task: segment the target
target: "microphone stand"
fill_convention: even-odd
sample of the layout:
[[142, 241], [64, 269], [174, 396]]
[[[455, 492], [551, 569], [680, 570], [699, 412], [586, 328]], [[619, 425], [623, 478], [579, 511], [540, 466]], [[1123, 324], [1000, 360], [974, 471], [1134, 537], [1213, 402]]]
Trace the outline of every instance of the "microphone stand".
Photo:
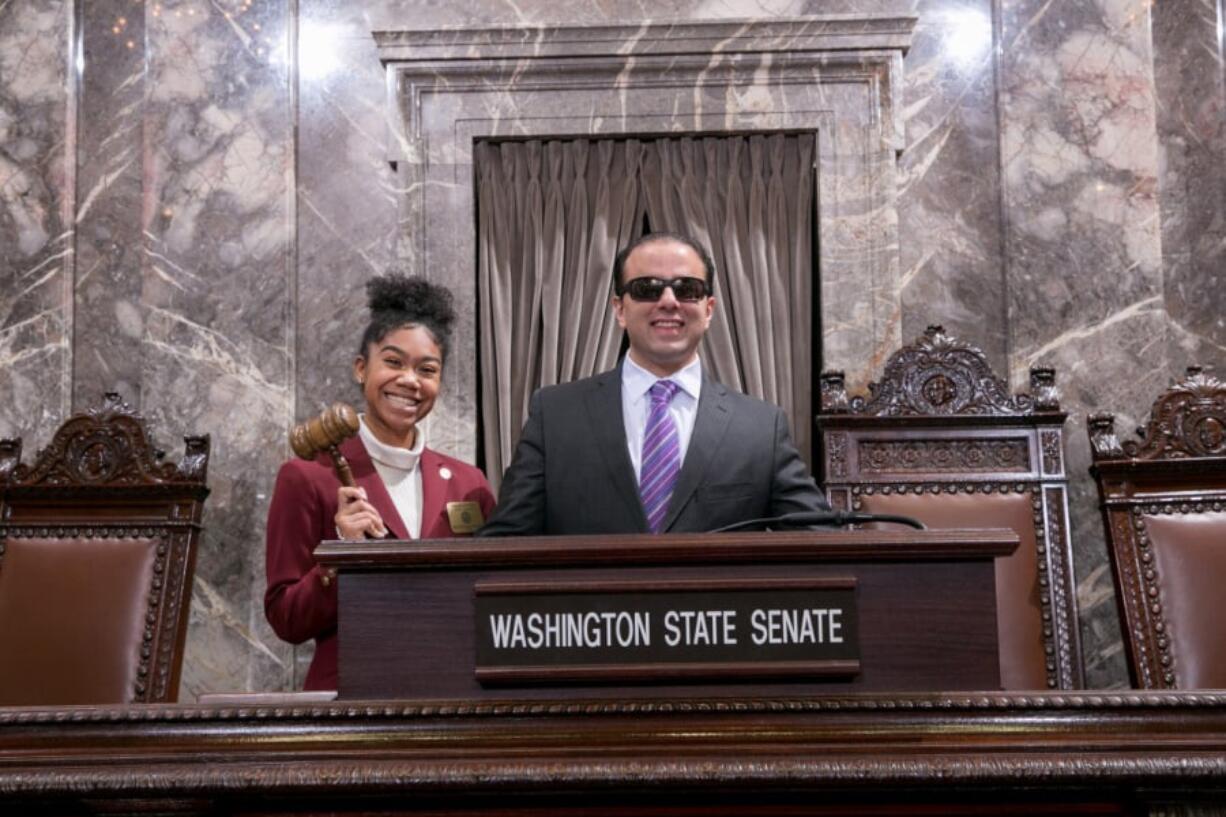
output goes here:
[[797, 512], [771, 517], [765, 517], [745, 520], [708, 531], [708, 533], [721, 533], [738, 531], [747, 528], [777, 524], [801, 526], [821, 525], [840, 526], [873, 522], [882, 522], [902, 524], [920, 530], [925, 530], [926, 526], [915, 518], [901, 515], [865, 513], [831, 510], [829, 511]]

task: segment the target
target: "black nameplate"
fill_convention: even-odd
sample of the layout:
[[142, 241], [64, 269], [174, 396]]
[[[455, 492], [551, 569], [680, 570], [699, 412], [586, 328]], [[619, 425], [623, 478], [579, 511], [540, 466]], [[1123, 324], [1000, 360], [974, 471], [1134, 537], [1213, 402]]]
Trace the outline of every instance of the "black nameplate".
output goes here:
[[851, 677], [859, 672], [858, 624], [854, 578], [588, 582], [560, 584], [480, 582], [475, 586], [476, 678], [482, 684], [594, 682], [662, 682], [672, 680], [725, 680]]

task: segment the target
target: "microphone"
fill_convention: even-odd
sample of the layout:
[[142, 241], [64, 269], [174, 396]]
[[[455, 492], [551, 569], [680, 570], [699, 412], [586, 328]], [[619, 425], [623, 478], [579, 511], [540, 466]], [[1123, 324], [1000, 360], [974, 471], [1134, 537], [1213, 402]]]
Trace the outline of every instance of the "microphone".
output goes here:
[[886, 522], [902, 524], [920, 530], [925, 530], [926, 526], [915, 518], [901, 515], [854, 512], [835, 510], [815, 511], [794, 512], [771, 517], [767, 517], [745, 520], [708, 531], [708, 533], [717, 533], [730, 532], [758, 526], [768, 527], [777, 524], [799, 526], [824, 525], [838, 526], [871, 522]]

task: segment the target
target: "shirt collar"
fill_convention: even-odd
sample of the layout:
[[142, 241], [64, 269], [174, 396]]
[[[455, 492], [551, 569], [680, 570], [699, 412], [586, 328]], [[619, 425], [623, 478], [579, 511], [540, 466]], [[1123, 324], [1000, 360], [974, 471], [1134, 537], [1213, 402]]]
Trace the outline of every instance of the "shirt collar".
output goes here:
[[677, 383], [680, 389], [696, 401], [700, 393], [702, 377], [701, 359], [697, 357], [689, 364], [678, 371], [664, 378], [657, 376], [635, 363], [628, 352], [622, 363], [622, 386], [625, 393], [636, 400], [644, 396], [658, 380], [667, 379]]
[[388, 445], [377, 439], [366, 423], [365, 414], [360, 414], [359, 435], [371, 459], [385, 466], [405, 471], [411, 471], [416, 468], [424, 448], [425, 436], [423, 425], [416, 426], [417, 431], [413, 447], [409, 449]]

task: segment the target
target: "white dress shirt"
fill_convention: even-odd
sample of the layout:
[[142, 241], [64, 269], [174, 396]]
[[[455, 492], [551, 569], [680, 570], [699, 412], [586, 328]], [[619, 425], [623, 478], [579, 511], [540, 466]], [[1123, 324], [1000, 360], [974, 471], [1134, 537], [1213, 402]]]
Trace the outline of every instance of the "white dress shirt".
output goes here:
[[628, 352], [622, 364], [622, 408], [627, 443], [636, 481], [640, 479], [643, 437], [651, 406], [650, 388], [658, 381], [668, 379], [680, 386], [669, 405], [669, 412], [677, 428], [680, 460], [683, 465], [694, 427], [702, 381], [701, 363], [698, 358], [680, 370], [667, 377], [662, 378], [638, 366]]
[[422, 480], [420, 459], [424, 446], [425, 433], [421, 425], [417, 425], [415, 442], [411, 449], [390, 446], [378, 440], [368, 428], [363, 413], [360, 417], [359, 435], [401, 518], [407, 528], [406, 535], [415, 539], [421, 536]]

